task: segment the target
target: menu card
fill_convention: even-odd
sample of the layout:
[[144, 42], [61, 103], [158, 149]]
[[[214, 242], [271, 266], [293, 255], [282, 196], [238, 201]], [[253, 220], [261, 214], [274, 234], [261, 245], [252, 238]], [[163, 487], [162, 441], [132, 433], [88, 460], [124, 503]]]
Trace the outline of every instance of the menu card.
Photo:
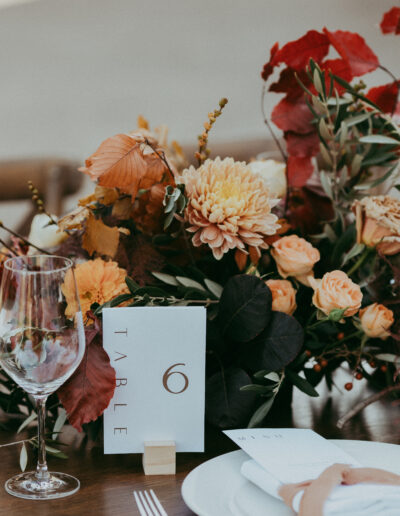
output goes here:
[[271, 473], [282, 483], [294, 483], [318, 477], [325, 469], [335, 463], [346, 464], [350, 466], [361, 466], [356, 460], [341, 449], [312, 430], [306, 429], [266, 429], [258, 428], [257, 429], [229, 430], [224, 433], [230, 438], [264, 469]]

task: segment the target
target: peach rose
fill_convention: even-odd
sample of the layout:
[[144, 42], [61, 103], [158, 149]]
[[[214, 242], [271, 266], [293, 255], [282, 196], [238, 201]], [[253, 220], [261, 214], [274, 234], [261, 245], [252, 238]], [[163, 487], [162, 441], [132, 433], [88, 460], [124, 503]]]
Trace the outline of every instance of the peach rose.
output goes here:
[[312, 270], [315, 263], [319, 261], [320, 257], [319, 251], [315, 248], [306, 240], [295, 235], [290, 235], [281, 238], [272, 244], [271, 254], [275, 260], [279, 274], [284, 278], [291, 276], [296, 278], [302, 283], [309, 285], [308, 276], [312, 276]]
[[296, 302], [296, 292], [292, 285], [290, 281], [286, 280], [272, 280], [272, 279], [265, 282], [271, 291], [272, 295], [272, 310], [275, 311], [283, 312], [289, 315], [293, 314], [297, 307]]
[[382, 253], [386, 255], [393, 255], [400, 252], [400, 201], [389, 196], [370, 196], [357, 201], [353, 204], [353, 210], [356, 216], [357, 242], [362, 243], [369, 247], [376, 247]]
[[360, 287], [356, 284], [343, 271], [335, 270], [325, 274], [321, 280], [311, 279], [311, 285], [314, 289], [314, 293], [312, 301], [315, 306], [327, 315], [334, 309], [346, 309], [343, 316], [352, 316], [359, 310], [362, 300], [362, 293]]
[[374, 303], [359, 311], [360, 319], [363, 331], [368, 337], [377, 338], [384, 340], [390, 335], [389, 330], [394, 321], [394, 316], [393, 312], [382, 304]]

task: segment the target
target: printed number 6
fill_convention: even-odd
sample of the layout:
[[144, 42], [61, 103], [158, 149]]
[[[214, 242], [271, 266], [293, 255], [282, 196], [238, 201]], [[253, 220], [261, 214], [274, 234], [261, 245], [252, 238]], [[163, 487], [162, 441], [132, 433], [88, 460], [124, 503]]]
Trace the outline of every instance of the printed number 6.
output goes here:
[[[169, 367], [165, 372], [163, 376], [163, 385], [165, 389], [169, 392], [173, 394], [179, 394], [183, 392], [187, 389], [189, 384], [189, 380], [188, 378], [183, 372], [179, 371], [170, 371], [177, 366], [185, 366], [185, 364], [183, 363], [176, 363]], [[169, 388], [168, 383], [170, 377], [175, 374], [178, 374], [182, 376], [184, 380], [185, 383], [182, 389], [178, 391], [173, 391]]]

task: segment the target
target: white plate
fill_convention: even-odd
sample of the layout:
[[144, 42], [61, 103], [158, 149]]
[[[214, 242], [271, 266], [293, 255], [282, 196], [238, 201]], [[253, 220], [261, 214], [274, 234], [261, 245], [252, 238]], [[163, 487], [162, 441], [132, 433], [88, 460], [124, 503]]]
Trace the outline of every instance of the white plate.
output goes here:
[[[280, 501], [270, 496], [241, 476], [240, 471], [242, 463], [249, 458], [243, 451], [239, 450], [212, 459], [202, 464], [189, 473], [182, 484], [182, 496], [188, 507], [199, 516], [293, 516], [293, 512]], [[333, 442], [356, 459], [365, 466], [385, 469], [400, 474], [400, 445], [362, 441], [340, 440], [333, 440]]]

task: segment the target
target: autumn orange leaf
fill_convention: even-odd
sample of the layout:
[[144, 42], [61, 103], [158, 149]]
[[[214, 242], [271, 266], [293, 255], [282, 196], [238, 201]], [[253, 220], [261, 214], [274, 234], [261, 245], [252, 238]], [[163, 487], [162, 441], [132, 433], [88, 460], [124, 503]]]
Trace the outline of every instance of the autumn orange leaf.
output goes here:
[[145, 189], [149, 188], [154, 184], [161, 181], [163, 175], [167, 170], [166, 165], [154, 151], [153, 148], [146, 144], [144, 138], [139, 136], [129, 136], [125, 134], [118, 134], [109, 138], [102, 142], [97, 151], [86, 160], [86, 166], [79, 170], [89, 175], [92, 180], [97, 180], [99, 185], [110, 188], [119, 188], [122, 192], [130, 194], [134, 199], [139, 189]]
[[112, 211], [112, 216], [115, 217], [120, 220], [126, 220], [130, 218], [132, 211], [133, 207], [132, 205], [131, 198], [129, 197], [125, 197], [118, 200], [113, 204]]
[[110, 227], [106, 225], [100, 220], [96, 219], [91, 212], [87, 220], [86, 229], [82, 239], [82, 246], [89, 254], [91, 256], [96, 253], [102, 256], [104, 255], [113, 258], [117, 252], [119, 241], [119, 232], [117, 227]]
[[77, 208], [59, 220], [58, 223], [60, 230], [64, 231], [66, 230], [81, 229], [83, 224], [89, 216], [90, 210], [86, 207], [79, 206]]

